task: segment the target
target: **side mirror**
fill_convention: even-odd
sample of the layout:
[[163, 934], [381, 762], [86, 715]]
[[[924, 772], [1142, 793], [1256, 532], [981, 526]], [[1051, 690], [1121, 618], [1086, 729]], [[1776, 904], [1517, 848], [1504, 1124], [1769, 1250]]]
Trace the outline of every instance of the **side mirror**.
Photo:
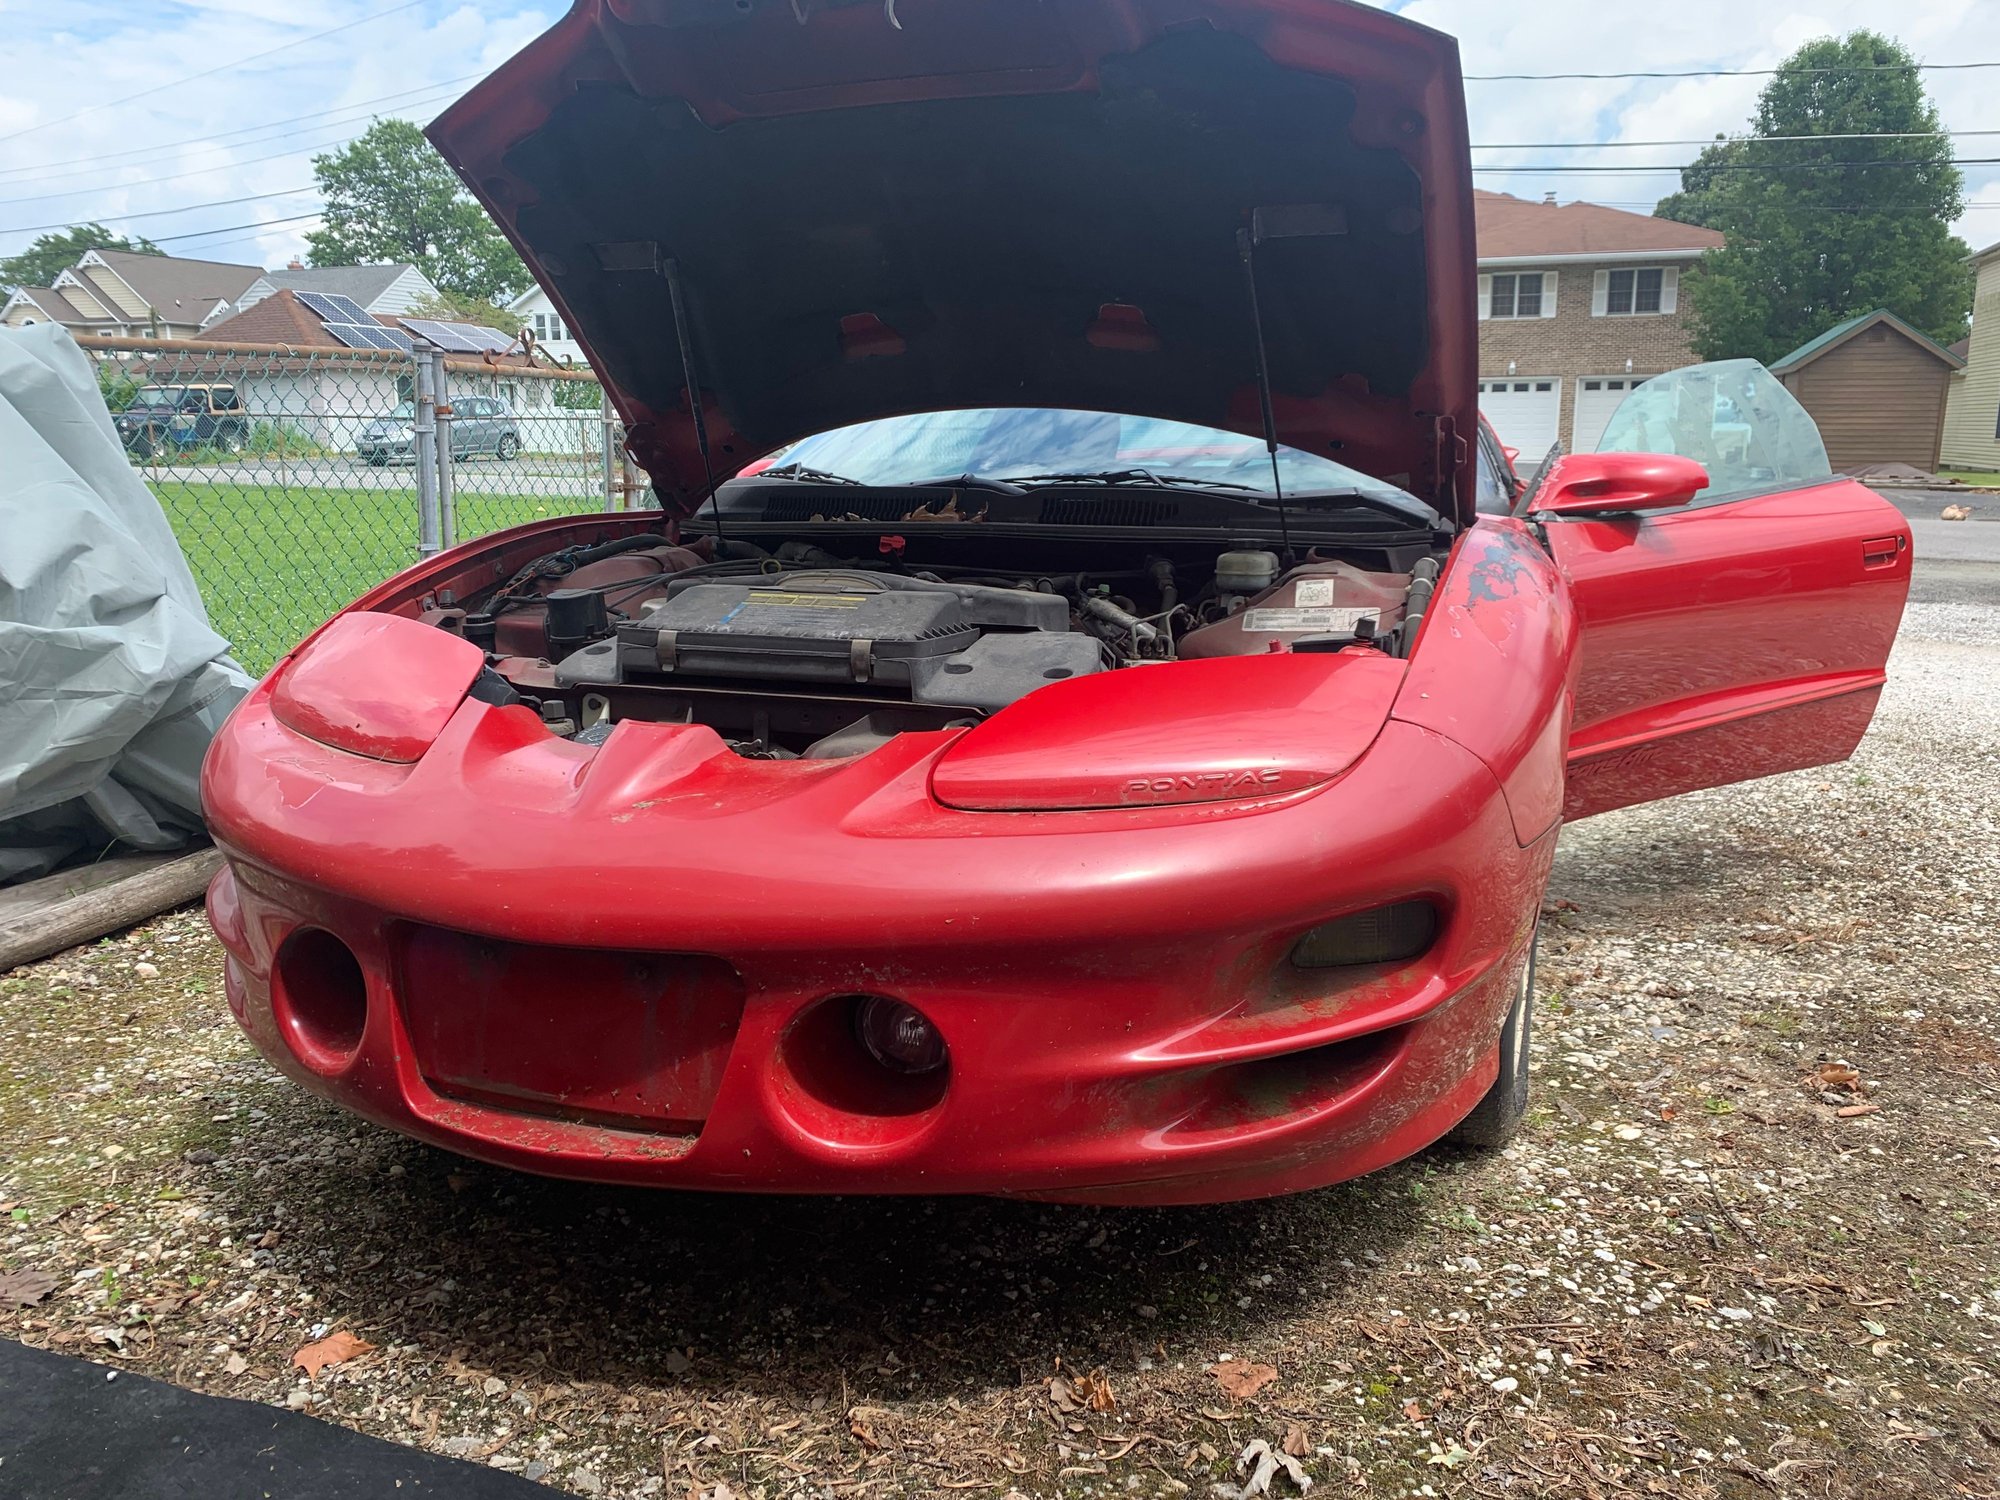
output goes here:
[[1694, 461], [1677, 455], [1615, 452], [1567, 455], [1557, 460], [1532, 503], [1533, 512], [1558, 515], [1582, 515], [1667, 509], [1686, 504], [1710, 482], [1706, 469]]

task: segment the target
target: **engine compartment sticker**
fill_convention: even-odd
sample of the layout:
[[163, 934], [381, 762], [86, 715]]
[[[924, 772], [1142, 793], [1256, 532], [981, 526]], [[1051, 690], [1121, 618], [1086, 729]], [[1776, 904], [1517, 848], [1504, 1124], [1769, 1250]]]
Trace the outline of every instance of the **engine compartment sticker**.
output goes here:
[[1311, 579], [1300, 581], [1295, 587], [1295, 604], [1302, 608], [1326, 608], [1334, 606], [1335, 581], [1331, 579]]
[[1351, 633], [1362, 618], [1379, 619], [1379, 610], [1348, 608], [1268, 608], [1246, 610], [1242, 615], [1243, 628], [1247, 631]]
[[854, 609], [866, 604], [872, 596], [866, 595], [764, 591], [752, 590], [747, 597], [746, 604], [799, 608], [836, 609]]

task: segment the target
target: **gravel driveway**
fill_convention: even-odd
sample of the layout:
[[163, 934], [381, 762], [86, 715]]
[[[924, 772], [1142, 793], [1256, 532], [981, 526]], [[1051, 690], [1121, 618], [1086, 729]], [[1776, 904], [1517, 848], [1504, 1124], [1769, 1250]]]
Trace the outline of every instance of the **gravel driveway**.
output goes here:
[[[1246, 1444], [1290, 1454], [1323, 1495], [1975, 1496], [2000, 1490], [2000, 1228], [1993, 1213], [2000, 1135], [2000, 607], [1933, 601], [1912, 606], [1877, 727], [1853, 763], [1608, 816], [1566, 831], [1545, 931], [1535, 1046], [1539, 1099], [1523, 1138], [1498, 1158], [1432, 1154], [1348, 1186], [1277, 1202], [1204, 1210], [1102, 1211], [978, 1201], [778, 1201], [650, 1194], [544, 1182], [463, 1162], [352, 1121], [276, 1079], [240, 1042], [221, 1005], [218, 954], [195, 912], [0, 979], [0, 1334], [295, 1409], [598, 1496], [1237, 1495]], [[338, 1333], [371, 1345], [308, 1379], [293, 1354]]]

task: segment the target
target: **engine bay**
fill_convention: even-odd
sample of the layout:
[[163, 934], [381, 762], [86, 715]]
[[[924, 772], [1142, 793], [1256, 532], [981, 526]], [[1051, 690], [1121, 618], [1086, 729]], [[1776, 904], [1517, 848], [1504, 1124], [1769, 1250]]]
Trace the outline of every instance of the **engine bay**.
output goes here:
[[865, 753], [903, 732], [970, 726], [1051, 683], [1173, 661], [1266, 653], [1359, 650], [1407, 655], [1436, 582], [1440, 559], [1426, 547], [1308, 548], [1290, 564], [1256, 542], [1073, 543], [1059, 550], [1025, 539], [966, 558], [954, 539], [878, 537], [875, 556], [840, 556], [814, 540], [704, 536], [687, 543], [653, 531], [537, 555], [486, 593], [463, 602], [447, 593], [425, 599], [421, 619], [474, 642], [489, 654], [478, 696], [528, 705], [555, 734], [599, 744], [621, 720], [709, 724], [739, 754], [755, 759], [838, 758]]

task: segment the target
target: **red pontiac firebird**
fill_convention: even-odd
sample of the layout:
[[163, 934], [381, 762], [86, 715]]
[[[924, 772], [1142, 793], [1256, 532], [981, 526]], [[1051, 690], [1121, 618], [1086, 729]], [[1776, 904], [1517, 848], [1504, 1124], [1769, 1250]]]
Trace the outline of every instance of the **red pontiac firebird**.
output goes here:
[[1384, 1166], [1443, 1137], [1498, 1144], [1524, 1111], [1536, 914], [1564, 819], [1846, 757], [1869, 724], [1909, 583], [1909, 531], [1891, 506], [1831, 472], [1811, 421], [1757, 365], [1698, 366], [1642, 386], [1593, 455], [1560, 458], [1521, 493], [1478, 455], [1473, 218], [1456, 46], [1382, 10], [1330, 0], [754, 0], [580, 0], [563, 20], [438, 121], [431, 134], [538, 274], [612, 393], [660, 509], [539, 521], [433, 556], [353, 604], [284, 659], [227, 724], [205, 765], [206, 808], [228, 862], [208, 898], [236, 1017], [279, 1069], [367, 1119], [495, 1164], [601, 1181], [786, 1192], [978, 1192], [1131, 1204], [1212, 1201], [1312, 1188]]

